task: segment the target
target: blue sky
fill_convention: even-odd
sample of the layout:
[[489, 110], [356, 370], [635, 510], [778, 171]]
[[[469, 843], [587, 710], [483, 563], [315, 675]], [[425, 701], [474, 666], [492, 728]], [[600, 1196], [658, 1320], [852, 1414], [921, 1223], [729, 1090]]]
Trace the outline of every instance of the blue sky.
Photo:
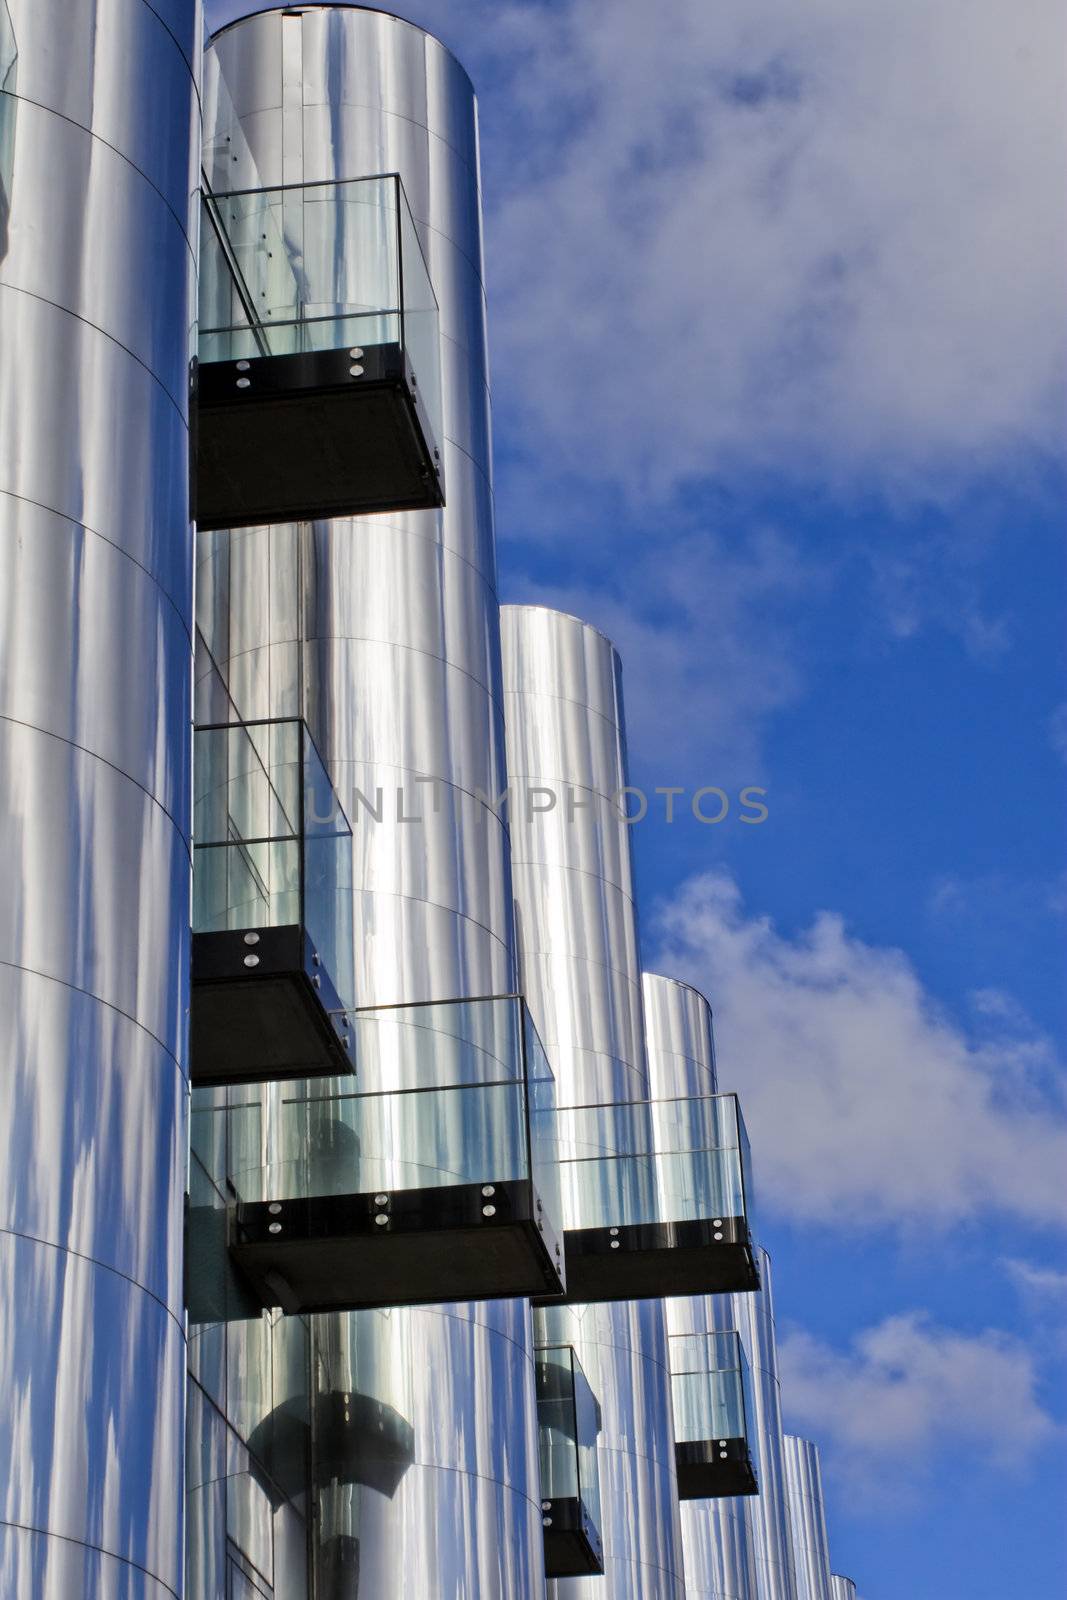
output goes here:
[[[721, 1079], [744, 1093], [776, 1275], [788, 1426], [821, 1442], [834, 1566], [856, 1577], [863, 1600], [977, 1600], [1064, 1592], [1064, 1430], [1067, 1425], [1063, 949], [1067, 893], [1064, 829], [1067, 692], [1064, 673], [1065, 145], [1064, 25], [1057, 0], [805, 0], [560, 0], [414, 0], [400, 11], [443, 36], [472, 71], [481, 99], [503, 598], [556, 603], [605, 628], [623, 651], [634, 781], [644, 786], [764, 785], [770, 816], [760, 827], [648, 819], [634, 830], [647, 962], [696, 981], [716, 1004]], [[218, 22], [250, 7], [209, 7]]]

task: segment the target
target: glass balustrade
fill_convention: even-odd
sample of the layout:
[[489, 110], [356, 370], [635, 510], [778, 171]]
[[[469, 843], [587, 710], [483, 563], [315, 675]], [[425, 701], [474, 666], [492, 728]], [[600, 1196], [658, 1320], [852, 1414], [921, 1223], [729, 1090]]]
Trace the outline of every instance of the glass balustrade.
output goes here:
[[754, 1412], [749, 1392], [748, 1368], [739, 1336], [735, 1331], [672, 1335], [669, 1340], [678, 1487], [680, 1499], [705, 1499], [758, 1493], [748, 1428]]
[[760, 1286], [749, 1222], [752, 1202], [750, 1150], [737, 1096], [728, 1094], [656, 1101], [606, 1104], [561, 1109], [557, 1120], [569, 1298], [576, 1302], [750, 1290]]
[[445, 501], [439, 448], [442, 430], [439, 311], [426, 261], [400, 177], [393, 173], [357, 179], [203, 195], [199, 325], [197, 518], [202, 527], [220, 527], [441, 505]]
[[230, 1253], [263, 1302], [291, 1311], [439, 1302], [559, 1292], [562, 1282], [554, 1081], [522, 998], [505, 997], [350, 1011], [342, 1017], [356, 1064], [356, 1079], [307, 1079], [197, 1093], [193, 1109], [193, 1150], [219, 1187], [233, 1197]]
[[572, 1346], [562, 1344], [537, 1346], [535, 1353], [540, 1462], [546, 1574], [550, 1578], [603, 1573], [597, 1441], [601, 1426], [600, 1408]]
[[269, 720], [199, 727], [194, 732], [193, 980], [191, 1003], [191, 1075], [194, 1083], [222, 1083], [351, 1070], [351, 1033], [343, 1020], [353, 981], [351, 829], [306, 726], [300, 720]]

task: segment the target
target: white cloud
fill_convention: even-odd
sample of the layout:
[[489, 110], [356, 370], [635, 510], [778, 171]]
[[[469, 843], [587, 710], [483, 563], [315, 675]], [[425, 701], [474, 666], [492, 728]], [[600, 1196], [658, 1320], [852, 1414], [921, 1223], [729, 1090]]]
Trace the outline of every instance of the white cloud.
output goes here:
[[1067, 1272], [1043, 1265], [1036, 1265], [1023, 1259], [1010, 1258], [1003, 1261], [1002, 1265], [1015, 1285], [1030, 1301], [1046, 1303], [1060, 1301], [1067, 1303]]
[[1061, 275], [1067, 219], [1061, 184], [1066, 138], [1062, 12], [1057, 0], [881, 0], [808, 0], [802, 8], [773, 0], [675, 0], [668, 20], [645, 0], [574, 0], [562, 7], [495, 7], [474, 59], [495, 46], [486, 120], [492, 120], [489, 244], [496, 352], [509, 404], [534, 422], [538, 450], [550, 445], [556, 462], [607, 473], [640, 490], [673, 488], [688, 476], [769, 463], [835, 474], [889, 470], [898, 491], [939, 492], [947, 475], [968, 474], [1023, 446], [1057, 447], [1065, 336]]
[[1034, 1359], [1020, 1340], [994, 1329], [971, 1335], [937, 1326], [921, 1313], [895, 1315], [855, 1336], [848, 1351], [839, 1351], [802, 1332], [789, 1332], [779, 1345], [785, 1428], [815, 1437], [831, 1476], [847, 1479], [850, 1488], [867, 1496], [906, 1491], [944, 1453], [968, 1445], [988, 1463], [1001, 1469], [1019, 1467], [1058, 1430], [1038, 1399]]
[[840, 917], [823, 911], [807, 929], [787, 939], [765, 917], [747, 916], [734, 882], [722, 873], [693, 879], [661, 910], [651, 930], [658, 941], [652, 967], [693, 982], [709, 996], [715, 1009], [721, 1085], [739, 1090], [753, 1144], [757, 1200], [796, 1222], [840, 1228], [883, 1224], [948, 1226], [996, 1210], [1034, 1222], [1061, 1224], [1067, 1219], [1063, 1175], [1067, 1168], [1067, 1118], [1064, 1113], [1063, 1078], [1046, 1041], [1002, 1004], [980, 1014], [971, 1032], [939, 1009], [902, 951], [867, 944], [849, 934]]

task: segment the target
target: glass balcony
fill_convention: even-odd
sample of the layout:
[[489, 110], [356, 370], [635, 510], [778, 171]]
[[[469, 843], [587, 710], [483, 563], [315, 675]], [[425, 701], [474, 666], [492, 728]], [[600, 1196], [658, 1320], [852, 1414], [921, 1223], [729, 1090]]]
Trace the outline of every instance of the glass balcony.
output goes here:
[[577, 1303], [754, 1290], [759, 1287], [759, 1274], [750, 1234], [751, 1156], [736, 1094], [645, 1102], [617, 1103], [560, 1109], [558, 1120], [568, 1299]]
[[228, 1238], [231, 1258], [262, 1304], [297, 1312], [554, 1294], [563, 1288], [563, 1250], [556, 1230], [560, 1213], [555, 1145], [555, 1084], [522, 998], [506, 997], [355, 1011], [344, 1016], [357, 1068], [357, 1080], [312, 1080], [267, 1083], [220, 1092], [196, 1091], [192, 1113], [194, 1154], [231, 1201]]
[[203, 726], [194, 730], [194, 813], [193, 946], [190, 1042], [191, 1077], [194, 1084], [219, 1084], [352, 1071], [351, 1032], [343, 1017], [353, 978], [351, 829], [305, 724], [296, 719]]
[[568, 1345], [544, 1345], [535, 1349], [540, 1460], [546, 1575], [551, 1578], [602, 1574], [604, 1567], [601, 1533], [597, 1440], [601, 1427], [600, 1409], [573, 1348]]
[[401, 181], [396, 173], [345, 181], [245, 191], [202, 197], [199, 354], [196, 388], [198, 431], [196, 516], [203, 529], [443, 506], [439, 308]]
[[739, 1336], [736, 1332], [711, 1332], [670, 1336], [669, 1341], [679, 1499], [707, 1499], [758, 1494], [758, 1487], [749, 1441], [749, 1425], [754, 1413], [749, 1391], [747, 1365]]

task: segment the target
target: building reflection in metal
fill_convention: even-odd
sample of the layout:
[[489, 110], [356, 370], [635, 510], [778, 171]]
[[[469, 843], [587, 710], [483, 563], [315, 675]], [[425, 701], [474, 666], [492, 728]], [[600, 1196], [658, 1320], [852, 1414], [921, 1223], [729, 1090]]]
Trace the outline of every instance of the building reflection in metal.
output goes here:
[[[205, 59], [205, 166], [216, 190], [400, 173], [440, 303], [446, 508], [198, 537], [198, 617], [204, 641], [197, 672], [198, 717], [304, 715], [353, 825], [357, 1004], [370, 1005], [506, 993], [514, 988], [512, 899], [506, 831], [487, 800], [505, 789], [475, 103], [467, 74], [439, 43], [403, 20], [355, 7], [308, 6], [253, 15], [216, 35]], [[322, 1600], [413, 1591], [451, 1599], [538, 1600], [544, 1583], [531, 1320], [528, 1303], [522, 1301], [312, 1318], [314, 1386], [386, 1407], [410, 1424], [410, 1462], [388, 1487], [340, 1472], [322, 1492], [318, 1571]]]
[[784, 1464], [797, 1584], [798, 1600], [831, 1600], [831, 1587], [828, 1545], [818, 1447], [810, 1441], [788, 1434], [784, 1438]]
[[[522, 984], [555, 1071], [560, 1105], [649, 1099], [629, 830], [610, 802], [627, 781], [620, 666], [610, 640], [574, 618], [539, 607], [502, 608], [511, 837], [522, 968]], [[681, 1600], [684, 1585], [672, 1431], [669, 1367], [663, 1303], [643, 1301], [546, 1310], [537, 1314], [540, 1339], [574, 1345], [603, 1411], [599, 1456], [606, 1576], [558, 1580], [551, 1586], [562, 1600]]]
[[[687, 984], [660, 975], [644, 973], [643, 982], [646, 1045], [651, 1092], [656, 1097], [717, 1094], [717, 1085], [712, 1010], [704, 996]], [[755, 1502], [741, 1498], [684, 1501], [680, 1507], [685, 1566], [687, 1600], [758, 1600], [757, 1575], [748, 1509]], [[666, 1301], [667, 1324], [670, 1335], [731, 1331], [736, 1327], [733, 1302], [750, 1296], [694, 1296]]]
[[194, 75], [201, 26], [197, 0], [170, 0], [166, 22], [143, 0], [105, 9], [89, 0], [7, 0], [0, 12], [0, 165], [4, 236], [0, 254], [0, 904], [0, 1517], [0, 1591], [14, 1600], [54, 1600], [71, 1595], [161, 1597], [181, 1591], [181, 1497], [184, 1340], [181, 1270], [186, 1125], [183, 1026], [187, 994], [190, 805], [188, 748], [192, 605], [187, 480], [187, 401], [192, 317], [191, 174], [199, 143]]
[[857, 1592], [855, 1582], [846, 1576], [837, 1574], [830, 1574], [830, 1590], [831, 1600], [857, 1600]]
[[[782, 1458], [782, 1431], [770, 1261], [766, 1251], [759, 1252], [762, 1289], [754, 1294], [706, 1297], [668, 1302], [670, 1332], [737, 1329], [748, 1357], [755, 1414], [756, 1470], [760, 1493], [735, 1510], [747, 1520], [747, 1539], [733, 1526], [724, 1542], [739, 1553], [732, 1579], [744, 1600], [746, 1580], [754, 1600], [797, 1600]], [[716, 1067], [711, 1006], [700, 993], [686, 984], [656, 975], [644, 974], [644, 996], [650, 1079], [654, 1095], [716, 1093]], [[700, 1508], [683, 1507], [688, 1581], [707, 1583], [706, 1571], [714, 1571], [715, 1551], [705, 1534], [706, 1557], [698, 1565], [690, 1553], [690, 1533]]]

